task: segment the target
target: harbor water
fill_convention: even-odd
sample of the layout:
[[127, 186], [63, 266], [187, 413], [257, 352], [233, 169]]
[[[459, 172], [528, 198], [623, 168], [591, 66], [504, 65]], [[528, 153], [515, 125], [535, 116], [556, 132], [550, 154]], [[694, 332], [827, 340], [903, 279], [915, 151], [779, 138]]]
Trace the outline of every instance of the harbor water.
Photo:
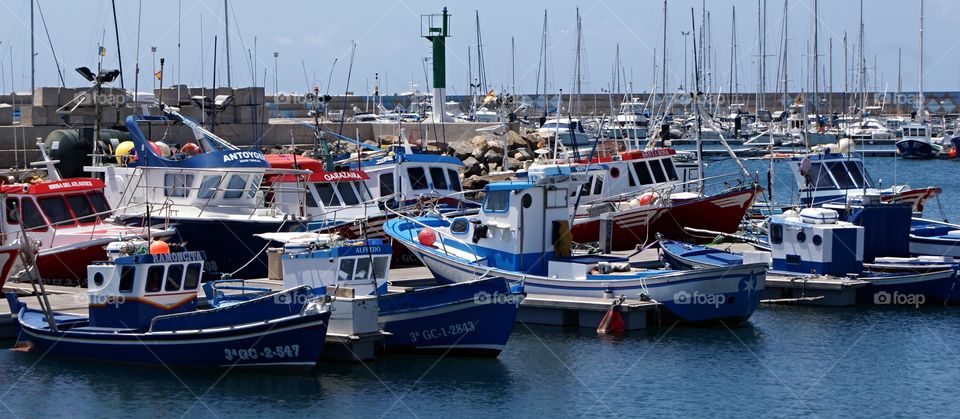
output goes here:
[[[147, 416], [176, 417], [201, 415], [257, 417], [300, 416], [512, 417], [641, 416], [701, 417], [757, 416], [772, 417], [811, 417], [940, 416], [950, 412], [960, 380], [955, 343], [960, 339], [960, 309], [940, 307], [880, 306], [839, 308], [762, 306], [745, 325], [735, 327], [693, 328], [669, 325], [616, 337], [599, 337], [592, 328], [568, 329], [519, 324], [499, 359], [416, 356], [390, 356], [364, 364], [323, 364], [310, 375], [267, 374], [236, 370], [172, 370], [75, 361], [0, 350], [0, 417], [70, 416], [75, 417]], [[960, 184], [949, 177], [960, 165], [959, 161], [910, 161], [888, 158], [866, 159], [867, 170], [886, 187], [895, 184], [943, 187], [941, 200], [946, 218], [960, 221]], [[793, 180], [785, 162], [776, 166], [776, 202], [795, 202]], [[729, 173], [737, 169], [730, 160], [709, 163], [707, 174]], [[767, 161], [750, 160], [746, 166], [766, 179]], [[934, 200], [925, 215], [941, 219]], [[0, 341], [4, 349], [14, 342]]]
[[325, 365], [311, 375], [285, 376], [236, 371], [180, 371], [77, 362], [0, 350], [5, 371], [0, 377], [0, 416], [21, 417], [54, 416], [88, 417], [140, 416], [173, 417], [208, 415], [215, 417], [345, 417], [569, 417], [588, 416], [753, 417], [917, 417], [941, 415], [950, 410], [960, 378], [955, 342], [960, 338], [959, 312], [950, 308], [864, 307], [839, 309], [773, 306], [761, 308], [746, 325], [730, 329], [666, 327], [615, 338], [599, 337], [594, 331], [517, 325], [510, 342], [498, 359], [393, 356], [361, 365]]

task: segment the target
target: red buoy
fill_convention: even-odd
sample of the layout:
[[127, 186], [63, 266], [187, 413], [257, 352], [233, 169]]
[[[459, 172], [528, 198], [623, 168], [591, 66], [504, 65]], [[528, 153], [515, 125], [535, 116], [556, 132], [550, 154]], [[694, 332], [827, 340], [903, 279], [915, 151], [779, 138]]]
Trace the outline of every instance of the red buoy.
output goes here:
[[949, 149], [948, 153], [948, 157], [951, 158], [956, 158], [957, 156], [957, 149], [952, 147], [952, 148]]
[[170, 253], [170, 249], [168, 244], [166, 242], [158, 240], [154, 240], [150, 245], [149, 250], [150, 254], [166, 254]]
[[638, 199], [638, 204], [642, 206], [645, 205], [652, 203], [655, 197], [655, 194], [651, 192], [649, 192], [642, 194]]
[[433, 246], [436, 240], [436, 233], [431, 229], [422, 229], [418, 234], [418, 240], [422, 245], [429, 246]]
[[626, 328], [622, 315], [620, 313], [620, 308], [623, 300], [619, 298], [614, 301], [614, 302], [603, 317], [597, 329], [597, 334], [616, 334], [623, 333]]

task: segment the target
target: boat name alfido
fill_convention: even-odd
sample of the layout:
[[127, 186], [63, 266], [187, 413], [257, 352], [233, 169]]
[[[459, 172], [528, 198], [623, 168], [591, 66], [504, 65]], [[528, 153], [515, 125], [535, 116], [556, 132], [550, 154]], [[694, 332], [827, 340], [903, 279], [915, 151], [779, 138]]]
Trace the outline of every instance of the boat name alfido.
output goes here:
[[[456, 283], [493, 275], [524, 283], [525, 290], [531, 294], [588, 297], [618, 296], [651, 298], [662, 304], [671, 318], [690, 323], [739, 322], [748, 319], [758, 306], [764, 285], [766, 266], [760, 263], [727, 268], [692, 271], [648, 270], [633, 268], [626, 258], [597, 254], [574, 255], [571, 250], [571, 192], [583, 185], [587, 177], [561, 165], [552, 173], [539, 177], [534, 181], [495, 182], [486, 186], [484, 199], [479, 214], [446, 219], [439, 216], [397, 219], [386, 222], [384, 230], [396, 241], [408, 247], [440, 281]], [[698, 304], [685, 297], [694, 295], [712, 295], [711, 301], [723, 304]]]

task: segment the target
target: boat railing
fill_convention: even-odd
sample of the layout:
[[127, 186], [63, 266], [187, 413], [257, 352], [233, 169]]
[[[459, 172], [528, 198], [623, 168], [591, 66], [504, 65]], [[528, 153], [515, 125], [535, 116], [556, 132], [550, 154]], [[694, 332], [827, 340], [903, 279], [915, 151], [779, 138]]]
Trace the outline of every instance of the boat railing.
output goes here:
[[[451, 240], [464, 246], [473, 256], [473, 263], [477, 263], [481, 260], [480, 256], [476, 253], [474, 246], [447, 233], [438, 230], [414, 218], [401, 213], [392, 209], [387, 210], [394, 213], [397, 217], [406, 221], [417, 225], [423, 228], [431, 229], [436, 234], [444, 253], [448, 255], [453, 255], [446, 246], [445, 240]], [[417, 237], [413, 235], [413, 229], [407, 229], [410, 233], [410, 239], [413, 243], [417, 242]]]
[[662, 197], [668, 197], [676, 190], [684, 190], [686, 186], [703, 184], [705, 189], [712, 186], [721, 184], [727, 186], [730, 181], [734, 180], [738, 181], [738, 185], [732, 187], [728, 187], [720, 191], [721, 192], [743, 185], [745, 180], [741, 175], [733, 172], [724, 174], [690, 180], [682, 182], [680, 181], [642, 186], [638, 189], [618, 194], [598, 197], [585, 198], [581, 202], [582, 205], [616, 202], [621, 203], [648, 193], [653, 193]]

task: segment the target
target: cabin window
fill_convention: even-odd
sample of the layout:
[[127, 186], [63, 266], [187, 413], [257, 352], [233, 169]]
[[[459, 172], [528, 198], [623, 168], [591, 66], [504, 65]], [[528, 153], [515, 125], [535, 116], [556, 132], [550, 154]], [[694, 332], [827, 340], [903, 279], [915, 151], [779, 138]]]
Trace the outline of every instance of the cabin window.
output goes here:
[[97, 213], [99, 219], [104, 219], [108, 218], [111, 214], [111, 209], [103, 193], [98, 191], [86, 194]]
[[203, 199], [209, 199], [213, 198], [216, 193], [222, 178], [220, 175], [211, 175], [203, 177], [198, 193], [198, 198]]
[[307, 187], [305, 190], [305, 203], [307, 207], [314, 208], [319, 208], [319, 206], [314, 195], [314, 190], [315, 184], [314, 187]]
[[602, 176], [595, 176], [595, 180], [593, 190], [593, 195], [597, 195], [601, 194], [603, 186], [603, 180]]
[[246, 177], [241, 175], [232, 175], [229, 180], [227, 186], [226, 190], [224, 191], [223, 198], [226, 199], [236, 199], [241, 197], [243, 193], [246, 186]]
[[340, 264], [338, 274], [338, 280], [346, 280], [348, 281], [353, 279], [353, 275], [356, 259], [352, 258], [342, 258]]
[[389, 262], [389, 256], [379, 256], [374, 258], [373, 265], [373, 272], [375, 278], [386, 279]]
[[672, 181], [676, 181], [679, 180], [675, 167], [671, 159], [665, 159], [660, 161], [662, 162], [667, 175], [668, 179]]
[[354, 185], [358, 196], [361, 202], [367, 202], [373, 200], [366, 185], [364, 182], [355, 182]]
[[410, 180], [411, 185], [412, 189], [417, 190], [423, 190], [429, 188], [424, 169], [420, 167], [407, 168], [407, 173]]
[[858, 186], [853, 181], [847, 173], [846, 166], [841, 162], [836, 161], [825, 163], [829, 171], [830, 171], [840, 188], [854, 188]]
[[772, 224], [770, 231], [770, 240], [772, 244], [781, 244], [783, 237], [783, 225], [779, 224]]
[[200, 281], [201, 275], [201, 269], [202, 265], [199, 263], [192, 263], [187, 266], [184, 282], [183, 289], [187, 290], [191, 290], [196, 289]]
[[632, 171], [628, 170], [628, 175], [627, 175], [629, 187], [635, 187], [637, 184], [635, 177]]
[[328, 183], [317, 183], [315, 184], [321, 203], [325, 206], [341, 206], [340, 201], [335, 192], [332, 185]]
[[652, 172], [657, 183], [662, 183], [667, 181], [665, 174], [661, 165], [658, 160], [653, 160], [649, 162], [649, 164]]
[[5, 203], [6, 211], [6, 219], [8, 224], [18, 224], [19, 210], [19, 198], [7, 198]]
[[122, 266], [121, 270], [119, 286], [119, 291], [122, 292], [128, 293], [133, 291], [134, 281], [136, 273], [136, 268], [133, 266]]
[[450, 231], [455, 234], [462, 234], [466, 233], [469, 229], [469, 223], [467, 219], [463, 218], [457, 218], [452, 221], [450, 227]]
[[184, 265], [180, 264], [174, 264], [176, 265], [171, 265], [167, 268], [166, 277], [164, 288], [165, 291], [179, 291], [183, 280]]
[[368, 256], [362, 256], [356, 260], [356, 265], [354, 279], [359, 280], [369, 279], [370, 275], [371, 262], [371, 258]]
[[170, 197], [186, 197], [189, 195], [189, 191], [194, 179], [194, 175], [184, 174], [177, 174], [169, 173], [164, 175], [164, 195]]
[[32, 230], [46, 230], [46, 222], [34, 202], [30, 199], [25, 198], [21, 200], [22, 223], [25, 229]]
[[454, 191], [458, 192], [462, 191], [462, 187], [460, 182], [459, 175], [457, 171], [451, 169], [447, 169], [447, 173], [449, 178], [450, 185], [450, 189]]
[[345, 205], [356, 205], [360, 202], [350, 182], [336, 182], [337, 189]]
[[59, 227], [74, 224], [75, 222], [66, 206], [62, 197], [58, 196], [48, 197], [38, 199], [39, 204], [44, 213], [54, 227]]
[[832, 180], [826, 170], [822, 170], [822, 163], [813, 163], [808, 171], [806, 176], [808, 184], [816, 188], [831, 188], [835, 187]]
[[650, 173], [648, 167], [645, 163], [641, 161], [642, 162], [635, 162], [634, 167], [636, 174], [641, 185], [646, 185], [654, 183]]
[[850, 161], [845, 161], [844, 164], [846, 165], [848, 172], [856, 184], [865, 187], [872, 187], [872, 182], [868, 176], [864, 179], [864, 174], [862, 170], [862, 166], [858, 162]]
[[149, 266], [146, 277], [145, 292], [149, 293], [160, 292], [164, 278], [164, 266], [162, 265]]
[[[588, 196], [592, 193], [590, 188], [593, 179], [591, 178], [588, 182], [581, 184], [580, 189], [580, 196]], [[571, 196], [576, 196], [572, 194]]]
[[74, 215], [80, 223], [90, 223], [94, 222], [98, 219], [94, 214], [94, 210], [84, 195], [72, 195], [66, 196], [66, 200], [70, 208]]
[[484, 210], [490, 212], [503, 212], [507, 210], [509, 201], [509, 190], [498, 190], [496, 191], [488, 191], [484, 201]]
[[394, 181], [394, 177], [393, 173], [386, 173], [379, 176], [379, 185], [380, 197], [384, 197], [392, 195], [395, 193]]
[[433, 184], [433, 188], [437, 190], [444, 190], [448, 189], [448, 184], [444, 172], [442, 168], [433, 167], [429, 169]]
[[253, 175], [249, 184], [248, 190], [247, 194], [249, 198], [253, 198], [256, 194], [259, 189], [262, 179], [262, 175]]

